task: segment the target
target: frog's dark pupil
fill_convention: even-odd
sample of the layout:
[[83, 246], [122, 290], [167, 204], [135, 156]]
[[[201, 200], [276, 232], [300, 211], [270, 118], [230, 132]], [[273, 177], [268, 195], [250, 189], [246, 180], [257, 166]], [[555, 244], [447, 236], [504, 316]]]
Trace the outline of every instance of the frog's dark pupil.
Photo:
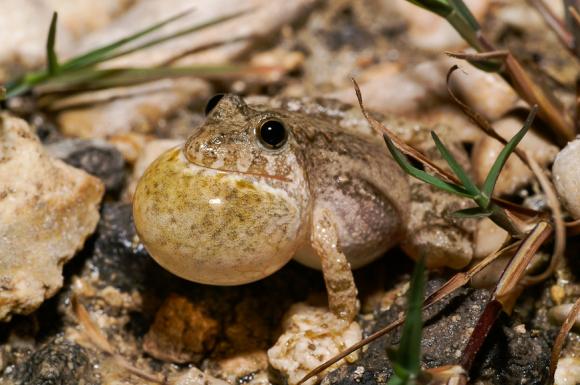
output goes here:
[[207, 116], [216, 106], [219, 102], [224, 96], [224, 94], [216, 94], [208, 100], [208, 101], [205, 108], [205, 115]]
[[259, 132], [260, 138], [264, 144], [268, 147], [273, 148], [279, 148], [286, 142], [287, 136], [286, 128], [284, 126], [281, 122], [274, 120], [264, 122], [261, 127]]

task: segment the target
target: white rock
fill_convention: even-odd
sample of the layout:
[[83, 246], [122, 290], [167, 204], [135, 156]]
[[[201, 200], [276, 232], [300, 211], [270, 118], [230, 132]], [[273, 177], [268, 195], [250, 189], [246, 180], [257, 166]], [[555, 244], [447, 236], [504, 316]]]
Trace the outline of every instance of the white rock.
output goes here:
[[576, 385], [580, 383], [580, 359], [577, 357], [567, 357], [565, 358], [561, 358], [558, 362], [556, 371], [554, 377], [554, 385]]
[[560, 151], [556, 157], [552, 170], [554, 183], [559, 195], [560, 199], [564, 204], [575, 219], [580, 218], [580, 139], [576, 139], [568, 144], [566, 147]]
[[[488, 119], [496, 120], [515, 107], [519, 101], [519, 97], [506, 82], [497, 75], [487, 73], [455, 59], [440, 56], [435, 59], [423, 61], [416, 65], [410, 64], [404, 67], [391, 63], [381, 64], [368, 68], [356, 79], [360, 86], [365, 105], [369, 109], [379, 112], [409, 115], [418, 118], [425, 114], [431, 114], [431, 110], [437, 110], [442, 101], [449, 101], [446, 77], [449, 70], [454, 64], [460, 64], [461, 70], [454, 73], [451, 84], [461, 99]], [[325, 96], [331, 96], [347, 103], [357, 105], [357, 100], [353, 87], [351, 85]], [[472, 122], [467, 122], [468, 127], [473, 126]]]
[[[419, 111], [433, 103], [437, 96], [444, 96], [446, 91], [445, 76], [447, 69], [442, 67], [441, 61], [432, 60], [423, 62], [415, 66], [403, 69], [398, 68], [394, 69], [388, 65], [382, 65], [360, 79], [360, 86], [364, 102], [367, 109], [383, 113], [406, 114]], [[338, 99], [349, 104], [358, 105], [354, 88], [350, 85], [344, 89], [337, 91], [326, 96]]]
[[410, 118], [422, 123], [425, 127], [434, 127], [443, 125], [448, 126], [450, 130], [449, 136], [454, 142], [473, 143], [480, 139], [483, 135], [482, 131], [459, 109], [451, 105], [443, 103], [439, 105], [435, 105], [431, 108], [419, 111], [413, 114], [409, 114]]
[[514, 108], [520, 99], [519, 97], [509, 84], [496, 73], [489, 73], [476, 68], [464, 61], [451, 58], [447, 58], [444, 62], [448, 63], [446, 68], [450, 68], [456, 64], [460, 66], [461, 70], [456, 71], [453, 75], [451, 83], [454, 89], [465, 103], [488, 119], [493, 121], [498, 119]]
[[479, 260], [484, 258], [499, 249], [506, 239], [508, 233], [488, 218], [478, 221], [475, 237], [475, 243], [474, 258]]
[[[305, 374], [346, 348], [361, 340], [362, 332], [357, 322], [349, 322], [338, 318], [325, 308], [315, 307], [300, 303], [292, 306], [286, 315], [283, 324], [284, 332], [273, 347], [267, 351], [270, 365], [286, 376], [290, 385], [296, 384]], [[355, 352], [345, 359], [352, 363], [357, 358]], [[332, 370], [345, 362], [342, 360], [328, 369]], [[309, 384], [314, 381], [310, 380]]]
[[[497, 19], [494, 21], [505, 28], [512, 28], [524, 31], [535, 28], [546, 28], [546, 24], [539, 12], [532, 6], [530, 6], [530, 3], [518, 1], [507, 1], [500, 5], [494, 15]], [[561, 20], [565, 18], [565, 12], [564, 10], [565, 2], [557, 0], [548, 0], [543, 2], [547, 8], [551, 10], [557, 18]]]
[[132, 166], [133, 166], [139, 157], [148, 139], [146, 135], [141, 134], [137, 133], [126, 133], [124, 134], [114, 135], [109, 138], [108, 142], [116, 147], [121, 153], [126, 162]]
[[62, 285], [62, 267], [83, 245], [85, 240], [94, 230], [99, 219], [98, 207], [105, 188], [101, 181], [46, 154], [37, 138], [24, 121], [0, 114], [0, 320], [8, 320], [12, 314], [27, 314], [34, 310], [47, 298], [53, 295]]

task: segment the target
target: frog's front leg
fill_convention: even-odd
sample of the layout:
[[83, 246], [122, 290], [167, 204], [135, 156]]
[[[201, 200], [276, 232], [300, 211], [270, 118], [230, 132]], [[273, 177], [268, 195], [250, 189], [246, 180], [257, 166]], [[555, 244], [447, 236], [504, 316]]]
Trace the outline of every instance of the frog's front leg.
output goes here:
[[321, 260], [322, 270], [327, 290], [329, 306], [330, 310], [338, 317], [352, 322], [358, 313], [359, 305], [357, 298], [357, 291], [350, 265], [346, 257], [340, 250], [338, 244], [338, 234], [331, 210], [324, 208], [320, 208], [314, 210], [313, 217], [313, 227], [311, 233], [311, 242], [313, 248]]

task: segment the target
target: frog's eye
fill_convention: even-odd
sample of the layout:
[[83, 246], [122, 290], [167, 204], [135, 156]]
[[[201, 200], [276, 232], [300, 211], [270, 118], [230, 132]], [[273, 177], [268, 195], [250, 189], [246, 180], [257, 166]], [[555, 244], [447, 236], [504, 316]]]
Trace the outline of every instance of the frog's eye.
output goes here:
[[223, 94], [216, 94], [208, 100], [208, 101], [205, 108], [205, 114], [206, 116], [210, 114], [211, 112], [225, 95]]
[[283, 123], [279, 121], [275, 120], [268, 120], [261, 124], [261, 125], [257, 131], [257, 135], [260, 141], [263, 146], [269, 149], [277, 149], [281, 147], [286, 143], [288, 136], [287, 130]]

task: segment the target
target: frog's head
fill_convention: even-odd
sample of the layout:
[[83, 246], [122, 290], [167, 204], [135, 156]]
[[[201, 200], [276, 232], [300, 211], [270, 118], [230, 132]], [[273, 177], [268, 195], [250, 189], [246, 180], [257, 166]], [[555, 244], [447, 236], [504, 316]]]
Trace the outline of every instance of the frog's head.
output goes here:
[[234, 285], [258, 280], [278, 270], [291, 258], [306, 236], [309, 217], [310, 194], [303, 166], [303, 159], [295, 138], [284, 116], [274, 111], [252, 109], [238, 96], [226, 95], [212, 98], [207, 107], [208, 118], [202, 126], [196, 129], [184, 145], [170, 150], [159, 157], [147, 170], [139, 182], [135, 193], [133, 208], [135, 224], [139, 235], [150, 254], [164, 267], [177, 275], [196, 282], [223, 285]]

